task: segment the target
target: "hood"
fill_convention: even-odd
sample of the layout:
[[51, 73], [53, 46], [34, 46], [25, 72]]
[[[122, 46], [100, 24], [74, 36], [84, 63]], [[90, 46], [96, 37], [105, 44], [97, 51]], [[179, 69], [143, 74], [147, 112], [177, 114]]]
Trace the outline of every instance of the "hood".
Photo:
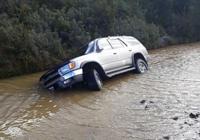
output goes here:
[[76, 65], [76, 69], [81, 67], [81, 63], [82, 64], [85, 62], [92, 61], [96, 60], [96, 53], [92, 53], [90, 54], [84, 55], [77, 57], [73, 59], [70, 60], [74, 62], [75, 62], [77, 66]]

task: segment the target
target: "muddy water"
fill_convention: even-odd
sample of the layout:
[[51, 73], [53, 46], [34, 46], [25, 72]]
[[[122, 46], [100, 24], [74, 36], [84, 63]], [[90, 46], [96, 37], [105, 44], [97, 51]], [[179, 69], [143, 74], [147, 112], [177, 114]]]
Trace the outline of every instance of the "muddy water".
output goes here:
[[39, 89], [37, 82], [41, 73], [8, 79], [0, 81], [0, 139], [18, 139], [49, 140], [53, 139], [82, 140], [106, 140], [143, 139], [196, 139], [200, 139], [200, 118], [197, 117], [200, 112], [200, 44], [188, 44], [190, 45], [176, 46], [154, 50], [150, 51], [151, 59], [149, 72], [143, 75], [135, 75], [130, 72], [111, 79], [105, 83], [103, 91], [99, 92], [90, 92], [80, 86], [80, 87], [65, 91], [53, 92], [46, 91]]

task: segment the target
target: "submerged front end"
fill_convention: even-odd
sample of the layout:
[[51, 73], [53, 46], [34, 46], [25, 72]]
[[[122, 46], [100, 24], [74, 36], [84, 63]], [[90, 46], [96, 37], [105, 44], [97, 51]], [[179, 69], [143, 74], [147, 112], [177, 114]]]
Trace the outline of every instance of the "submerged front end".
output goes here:
[[42, 86], [43, 87], [47, 89], [65, 88], [71, 87], [72, 85], [76, 83], [84, 81], [83, 80], [83, 70], [81, 68], [77, 69], [75, 69], [75, 64], [72, 62], [70, 62], [56, 68], [54, 68], [43, 75], [40, 79], [40, 83]]

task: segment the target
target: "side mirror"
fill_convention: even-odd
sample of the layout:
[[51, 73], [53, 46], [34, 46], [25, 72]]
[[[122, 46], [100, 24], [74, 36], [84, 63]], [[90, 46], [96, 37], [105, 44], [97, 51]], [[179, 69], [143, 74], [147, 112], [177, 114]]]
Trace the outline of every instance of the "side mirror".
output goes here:
[[99, 46], [98, 48], [98, 52], [101, 52], [105, 49], [103, 47]]

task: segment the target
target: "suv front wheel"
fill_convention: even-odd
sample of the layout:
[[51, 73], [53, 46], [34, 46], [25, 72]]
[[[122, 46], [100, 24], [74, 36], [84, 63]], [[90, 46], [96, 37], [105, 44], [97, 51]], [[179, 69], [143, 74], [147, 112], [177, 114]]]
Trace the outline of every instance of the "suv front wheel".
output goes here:
[[103, 85], [101, 77], [99, 73], [96, 69], [91, 69], [87, 74], [85, 78], [86, 78], [86, 82], [89, 89], [97, 91], [100, 91], [101, 90]]
[[143, 59], [139, 58], [137, 58], [135, 62], [135, 68], [136, 66], [135, 72], [141, 74], [145, 73], [148, 69], [148, 65], [147, 64]]

